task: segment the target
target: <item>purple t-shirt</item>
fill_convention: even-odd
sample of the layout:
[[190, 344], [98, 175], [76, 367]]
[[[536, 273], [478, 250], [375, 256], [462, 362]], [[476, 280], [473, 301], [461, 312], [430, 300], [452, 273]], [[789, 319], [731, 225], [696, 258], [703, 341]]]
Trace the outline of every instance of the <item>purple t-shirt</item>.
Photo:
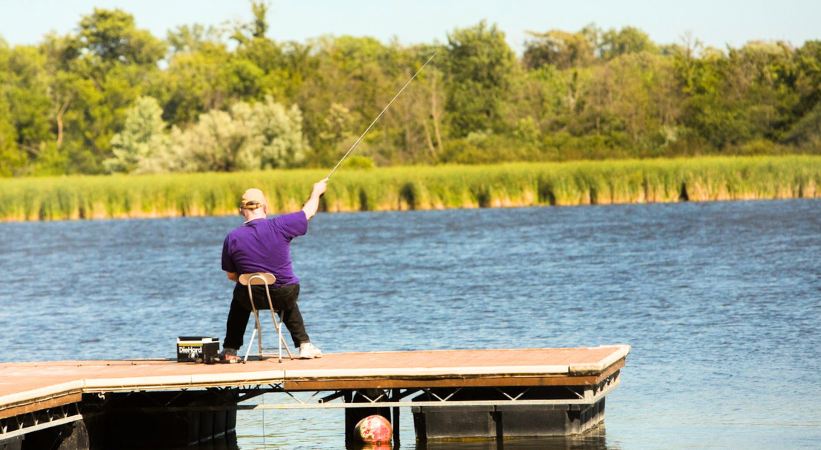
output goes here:
[[293, 271], [290, 250], [290, 242], [295, 237], [303, 235], [307, 232], [308, 222], [304, 211], [299, 211], [294, 213], [283, 215], [268, 219], [256, 219], [246, 223], [230, 232], [225, 239], [222, 254], [222, 267], [224, 271], [240, 274], [258, 272], [270, 272], [276, 276], [276, 285], [287, 285], [298, 284], [299, 280]]

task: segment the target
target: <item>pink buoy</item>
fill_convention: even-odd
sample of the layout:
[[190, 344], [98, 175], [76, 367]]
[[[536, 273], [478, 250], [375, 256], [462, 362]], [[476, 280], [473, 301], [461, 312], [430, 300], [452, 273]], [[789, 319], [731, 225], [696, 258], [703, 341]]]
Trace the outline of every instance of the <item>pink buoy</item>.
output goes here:
[[390, 443], [392, 438], [392, 428], [390, 422], [384, 417], [380, 415], [372, 415], [362, 419], [356, 424], [355, 429], [356, 434], [362, 442], [372, 444], [381, 444]]

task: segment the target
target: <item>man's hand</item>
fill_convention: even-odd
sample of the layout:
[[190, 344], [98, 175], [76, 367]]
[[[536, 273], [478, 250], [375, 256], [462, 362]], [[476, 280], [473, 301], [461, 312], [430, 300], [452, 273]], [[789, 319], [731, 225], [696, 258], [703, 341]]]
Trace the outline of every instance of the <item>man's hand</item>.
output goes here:
[[312, 197], [315, 196], [319, 197], [320, 196], [326, 192], [327, 186], [328, 178], [326, 177], [313, 185]]
[[237, 273], [233, 272], [226, 272], [227, 276], [228, 279], [232, 281], [236, 281], [238, 280], [238, 276]]
[[319, 200], [321, 196], [326, 192], [328, 179], [327, 177], [319, 181], [313, 185], [313, 189], [310, 197], [303, 207], [302, 209], [305, 214], [307, 219], [310, 220], [316, 213], [318, 209], [319, 205]]

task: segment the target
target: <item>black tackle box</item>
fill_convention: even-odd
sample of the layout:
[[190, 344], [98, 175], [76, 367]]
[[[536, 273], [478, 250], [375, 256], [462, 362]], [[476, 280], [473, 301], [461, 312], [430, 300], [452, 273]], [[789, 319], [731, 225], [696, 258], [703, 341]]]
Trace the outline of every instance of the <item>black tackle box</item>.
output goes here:
[[177, 362], [184, 362], [213, 363], [218, 361], [219, 346], [219, 338], [196, 336], [181, 336], [177, 338]]

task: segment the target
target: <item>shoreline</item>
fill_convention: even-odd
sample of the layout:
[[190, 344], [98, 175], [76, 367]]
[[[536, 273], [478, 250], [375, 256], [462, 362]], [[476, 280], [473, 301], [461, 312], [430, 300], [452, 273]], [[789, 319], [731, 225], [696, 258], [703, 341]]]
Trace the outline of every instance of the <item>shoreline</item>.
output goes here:
[[[513, 163], [479, 166], [408, 166], [340, 171], [331, 181], [320, 210], [328, 212], [389, 211], [635, 204], [821, 198], [821, 156], [790, 155], [786, 156], [677, 158], [673, 159], [585, 161], [553, 163]], [[261, 187], [268, 196], [271, 214], [298, 210], [306, 197], [311, 183], [325, 176], [325, 170], [298, 169], [256, 172], [140, 175], [74, 176], [43, 178], [0, 179], [0, 222], [76, 220], [137, 219], [226, 216], [234, 214], [238, 195], [249, 186]]]
[[[702, 204], [731, 202], [748, 202], [793, 201], [812, 201], [821, 199], [821, 194], [814, 197], [747, 198], [743, 199], [738, 198], [680, 201], [635, 202], [617, 203], [605, 203], [562, 205], [549, 205], [541, 204], [476, 207], [457, 207], [441, 208], [409, 209], [359, 210], [320, 210], [319, 213], [334, 214], [387, 213], [394, 213], [461, 210], [516, 209], [539, 208], [577, 208], [601, 206], [652, 205], [688, 204]], [[147, 221], [169, 219], [204, 218], [214, 218], [231, 217], [235, 215], [227, 212], [226, 214], [198, 215], [148, 215], [108, 217], [104, 216], [82, 218], [63, 218], [40, 220], [26, 220], [0, 219], [0, 224], [38, 223], [51, 222], [86, 222], [132, 220], [143, 220]], [[270, 217], [295, 211], [293, 210], [280, 211], [268, 212]]]

